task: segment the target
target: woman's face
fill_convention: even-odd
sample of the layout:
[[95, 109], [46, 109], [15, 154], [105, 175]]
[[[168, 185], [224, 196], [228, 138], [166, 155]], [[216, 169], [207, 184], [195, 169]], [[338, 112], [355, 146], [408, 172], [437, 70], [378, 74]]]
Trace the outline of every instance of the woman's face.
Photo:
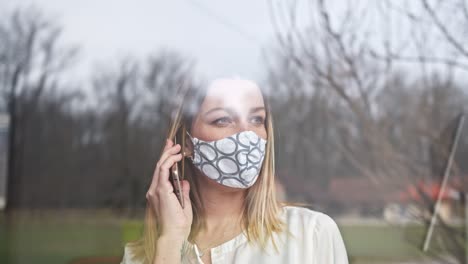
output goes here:
[[222, 79], [214, 81], [208, 88], [206, 96], [192, 124], [191, 131], [192, 136], [205, 141], [211, 141], [218, 140], [242, 131], [251, 130], [264, 139], [268, 138], [265, 126], [266, 112], [263, 97], [259, 88], [254, 82], [246, 80]]

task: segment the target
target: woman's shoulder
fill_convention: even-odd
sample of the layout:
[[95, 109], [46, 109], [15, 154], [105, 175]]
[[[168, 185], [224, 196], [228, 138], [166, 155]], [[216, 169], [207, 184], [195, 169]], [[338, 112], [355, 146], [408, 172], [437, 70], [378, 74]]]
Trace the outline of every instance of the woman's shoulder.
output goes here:
[[298, 221], [308, 226], [312, 225], [317, 229], [321, 228], [322, 229], [333, 228], [337, 227], [336, 222], [328, 215], [324, 213], [304, 207], [294, 206], [287, 205], [282, 207], [284, 216], [287, 222], [295, 222], [296, 225]]
[[283, 215], [288, 229], [294, 236], [298, 236], [300, 242], [304, 247], [312, 249], [314, 259], [316, 259], [318, 263], [348, 263], [347, 254], [343, 239], [337, 223], [328, 215], [322, 212], [316, 211], [308, 208], [295, 206], [283, 206]]
[[283, 206], [283, 216], [289, 231], [295, 234], [299, 234], [307, 240], [328, 240], [333, 241], [337, 240], [341, 242], [342, 238], [340, 230], [334, 219], [325, 213], [303, 207], [295, 206]]

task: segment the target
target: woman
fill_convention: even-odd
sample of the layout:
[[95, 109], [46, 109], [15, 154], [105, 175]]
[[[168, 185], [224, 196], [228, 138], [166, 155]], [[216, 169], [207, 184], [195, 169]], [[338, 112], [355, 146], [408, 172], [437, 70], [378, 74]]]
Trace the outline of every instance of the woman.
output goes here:
[[[348, 263], [346, 251], [340, 232], [335, 222], [325, 214], [305, 208], [281, 204], [275, 199], [274, 145], [273, 122], [268, 102], [264, 101], [263, 93], [253, 81], [240, 79], [219, 79], [214, 81], [202, 92], [192, 89], [187, 92], [174, 117], [168, 133], [168, 139], [157, 165], [146, 197], [148, 202], [143, 236], [140, 240], [126, 244], [122, 264], [153, 263], [314, 263], [320, 264], [335, 263]], [[183, 207], [177, 198], [169, 178], [171, 167], [177, 162], [184, 166], [184, 179], [182, 183]], [[174, 144], [173, 138], [180, 142], [187, 138], [185, 148], [182, 152], [180, 144]]]

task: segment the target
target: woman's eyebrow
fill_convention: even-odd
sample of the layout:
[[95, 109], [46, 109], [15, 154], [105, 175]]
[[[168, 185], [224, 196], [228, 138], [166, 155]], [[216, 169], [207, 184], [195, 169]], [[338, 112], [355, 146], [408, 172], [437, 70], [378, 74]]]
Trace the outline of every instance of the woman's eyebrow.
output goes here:
[[[222, 110], [227, 112], [231, 114], [235, 113], [235, 111], [231, 108], [216, 107], [214, 108], [209, 110], [204, 113], [204, 117], [205, 116], [215, 111], [217, 111]], [[261, 106], [257, 107], [251, 108], [250, 113], [254, 113], [263, 110], [265, 110], [265, 108], [266, 107]]]
[[205, 112], [204, 115], [205, 116], [215, 111], [222, 110], [229, 112], [231, 111], [230, 109], [226, 108], [218, 107], [216, 107], [212, 109]]
[[262, 110], [265, 110], [265, 107], [261, 106], [259, 107], [255, 107], [250, 110], [250, 113], [254, 113]]

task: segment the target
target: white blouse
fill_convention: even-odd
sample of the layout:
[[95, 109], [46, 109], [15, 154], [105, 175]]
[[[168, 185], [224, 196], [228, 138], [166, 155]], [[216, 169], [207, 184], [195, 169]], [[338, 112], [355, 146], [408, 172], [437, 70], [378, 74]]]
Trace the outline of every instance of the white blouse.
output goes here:
[[[331, 264], [348, 264], [348, 258], [344, 243], [337, 225], [333, 219], [327, 215], [323, 213], [305, 208], [292, 206], [285, 206], [281, 215], [293, 237], [287, 235], [286, 232], [274, 235], [275, 241], [279, 252], [276, 252], [271, 242], [267, 245], [266, 252], [258, 245], [254, 243], [248, 243], [246, 236], [243, 233], [228, 241], [211, 249], [211, 260], [213, 264], [223, 263], [254, 263], [258, 264], [297, 263]], [[189, 254], [182, 257], [182, 264], [197, 263], [204, 263], [197, 256], [197, 247], [186, 241], [185, 245], [189, 250]], [[121, 264], [141, 264], [131, 260], [131, 253], [126, 246]]]

